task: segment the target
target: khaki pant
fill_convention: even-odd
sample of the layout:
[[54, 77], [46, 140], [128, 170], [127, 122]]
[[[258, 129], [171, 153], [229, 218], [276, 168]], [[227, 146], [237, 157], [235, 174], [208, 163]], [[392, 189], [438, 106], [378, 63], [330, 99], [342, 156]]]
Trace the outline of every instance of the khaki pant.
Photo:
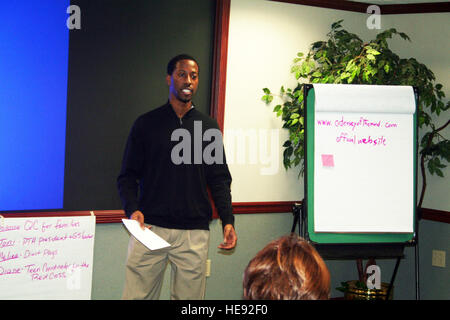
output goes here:
[[171, 272], [170, 291], [172, 300], [197, 300], [204, 299], [206, 280], [206, 262], [209, 244], [209, 230], [188, 230], [168, 229], [152, 225], [151, 230], [159, 236], [168, 242], [171, 246], [166, 248], [155, 250], [150, 250], [131, 236], [128, 249], [125, 286], [122, 299], [150, 299], [155, 300], [159, 298], [163, 281], [164, 273], [167, 263], [170, 262], [171, 268]]

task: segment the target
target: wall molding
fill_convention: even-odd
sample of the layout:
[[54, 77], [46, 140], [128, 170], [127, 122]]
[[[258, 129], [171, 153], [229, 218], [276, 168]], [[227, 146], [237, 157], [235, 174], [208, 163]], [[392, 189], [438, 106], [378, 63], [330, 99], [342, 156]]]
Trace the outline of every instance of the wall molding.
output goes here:
[[229, 25], [231, 0], [216, 0], [216, 8], [215, 27], [214, 44], [213, 63], [212, 80], [211, 99], [210, 116], [217, 120], [219, 126], [223, 132], [225, 106], [226, 81], [227, 63], [228, 47]]
[[[82, 216], [91, 216], [91, 211], [47, 211], [45, 212], [37, 211], [35, 212], [28, 212], [6, 213], [0, 214], [5, 218], [24, 218], [47, 217], [59, 217]], [[93, 214], [95, 215], [97, 224], [108, 223], [122, 223], [122, 219], [127, 218], [123, 210], [92, 210]]]
[[[450, 2], [436, 2], [432, 3], [422, 3], [400, 4], [376, 4], [380, 9], [381, 15], [394, 14], [406, 14], [429, 13], [435, 13], [450, 12]], [[373, 4], [368, 3], [340, 0], [271, 0], [271, 1], [310, 6], [339, 10], [351, 11], [353, 12], [366, 13], [369, 6]]]
[[441, 13], [450, 12], [450, 2], [438, 2], [434, 3], [423, 3], [401, 4], [380, 5], [381, 14], [406, 14], [429, 13]]
[[301, 201], [282, 201], [278, 202], [241, 202], [232, 204], [234, 214], [246, 214], [267, 213], [281, 213], [292, 212], [293, 205], [296, 203], [301, 203]]
[[422, 219], [432, 221], [446, 223], [450, 223], [450, 212], [448, 211], [425, 208], [422, 208]]
[[[301, 203], [301, 201], [282, 201], [278, 202], [237, 202], [232, 204], [234, 214], [255, 214], [278, 213], [285, 213], [292, 212], [293, 205], [297, 203]], [[46, 217], [57, 217], [80, 216], [87, 216], [91, 215], [91, 211], [50, 211], [46, 212], [30, 212], [4, 213], [0, 214], [5, 218], [23, 218]], [[122, 223], [122, 219], [127, 218], [123, 210], [94, 210], [93, 212], [96, 217], [96, 224], [111, 223]], [[421, 220], [425, 220], [446, 223], [450, 223], [450, 211], [438, 210], [437, 209], [423, 208]], [[215, 212], [213, 216], [214, 219], [219, 218]]]
[[350, 1], [338, 0], [272, 0], [270, 1], [287, 3], [300, 5], [304, 5], [317, 7], [355, 12], [366, 13], [367, 8], [371, 4]]

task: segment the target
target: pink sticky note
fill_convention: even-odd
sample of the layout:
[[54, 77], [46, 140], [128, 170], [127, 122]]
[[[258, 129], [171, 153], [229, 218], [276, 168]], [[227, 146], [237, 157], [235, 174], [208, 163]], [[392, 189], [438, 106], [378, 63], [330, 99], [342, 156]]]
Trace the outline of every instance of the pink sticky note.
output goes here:
[[322, 160], [322, 165], [325, 167], [334, 167], [334, 160], [333, 155], [326, 154], [322, 154], [321, 156]]

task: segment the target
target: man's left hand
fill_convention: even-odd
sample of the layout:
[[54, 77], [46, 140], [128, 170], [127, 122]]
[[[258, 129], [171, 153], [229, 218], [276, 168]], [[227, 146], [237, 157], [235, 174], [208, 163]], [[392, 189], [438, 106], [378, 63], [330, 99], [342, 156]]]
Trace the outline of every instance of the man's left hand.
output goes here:
[[224, 228], [224, 241], [218, 247], [218, 248], [228, 250], [232, 249], [236, 246], [237, 240], [237, 236], [234, 228], [232, 224], [226, 224]]

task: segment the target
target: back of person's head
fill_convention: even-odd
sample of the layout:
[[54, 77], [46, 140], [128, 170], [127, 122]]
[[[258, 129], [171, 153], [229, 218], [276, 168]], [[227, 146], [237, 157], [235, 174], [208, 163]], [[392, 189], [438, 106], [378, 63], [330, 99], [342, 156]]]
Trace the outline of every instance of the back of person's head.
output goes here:
[[259, 252], [249, 263], [244, 273], [243, 281], [244, 293], [244, 299], [253, 300], [321, 300], [329, 298], [330, 286], [330, 274], [323, 260], [314, 247], [305, 240], [293, 233], [271, 242]]

